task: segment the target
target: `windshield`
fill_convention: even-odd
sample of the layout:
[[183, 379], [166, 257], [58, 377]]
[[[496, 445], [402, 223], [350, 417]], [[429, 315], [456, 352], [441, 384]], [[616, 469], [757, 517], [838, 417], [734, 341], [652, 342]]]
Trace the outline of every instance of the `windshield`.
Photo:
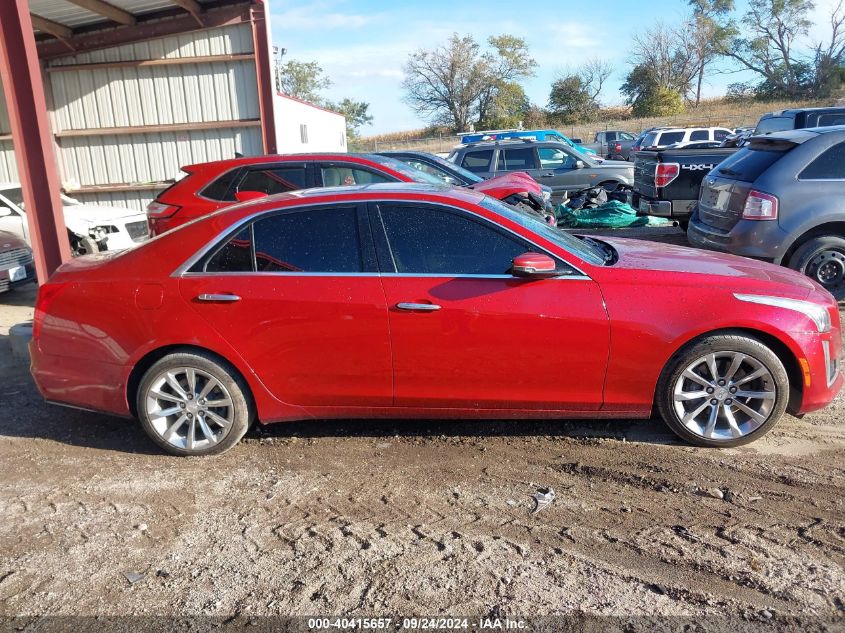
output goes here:
[[475, 184], [483, 181], [484, 179], [464, 168], [456, 164], [448, 162], [437, 156], [427, 156], [423, 159], [415, 157], [395, 157], [399, 160], [414, 168], [438, 178], [443, 182], [453, 185], [456, 181], [455, 173], [465, 184]]
[[604, 253], [596, 247], [556, 227], [552, 227], [536, 217], [486, 195], [480, 203], [481, 206], [512, 221], [559, 246], [571, 254], [593, 265], [604, 265], [606, 260]]
[[439, 186], [443, 186], [443, 180], [438, 177], [411, 167], [400, 161], [395, 159], [379, 155], [367, 155], [368, 159], [404, 175], [412, 181], [420, 183], [434, 184]]
[[24, 205], [21, 188], [11, 188], [0, 191], [0, 193], [6, 198], [13, 204], [19, 208], [23, 210], [24, 209]]
[[795, 123], [793, 117], [769, 117], [760, 119], [754, 133], [758, 135], [781, 131], [784, 131], [793, 129]]

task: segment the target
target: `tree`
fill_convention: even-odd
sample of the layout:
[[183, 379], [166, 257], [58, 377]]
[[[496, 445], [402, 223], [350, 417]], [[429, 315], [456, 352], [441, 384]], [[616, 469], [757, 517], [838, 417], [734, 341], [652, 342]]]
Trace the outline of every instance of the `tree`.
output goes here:
[[651, 81], [658, 87], [667, 89], [685, 96], [691, 93], [691, 87], [700, 67], [700, 51], [687, 23], [675, 28], [671, 28], [659, 22], [642, 32], [634, 34], [632, 46], [631, 60], [635, 68], [640, 67], [647, 68], [651, 74]]
[[632, 106], [632, 111], [635, 116], [666, 116], [676, 114], [684, 110], [682, 94], [676, 89], [661, 84], [659, 76], [653, 67], [640, 64], [632, 69], [621, 88], [621, 92], [627, 96], [626, 102]]
[[593, 57], [573, 71], [559, 77], [552, 83], [548, 106], [553, 115], [565, 124], [572, 124], [582, 121], [589, 121], [594, 117], [600, 106], [598, 98], [607, 80], [612, 73], [613, 67], [609, 62]]
[[522, 79], [533, 76], [536, 62], [530, 55], [526, 43], [523, 39], [508, 35], [490, 36], [488, 43], [493, 51], [486, 56], [490, 65], [488, 86], [482, 90], [477, 107], [477, 118], [480, 125], [487, 127], [505, 127], [514, 123], [495, 123], [495, 120], [520, 118], [527, 106], [524, 90], [518, 82]]
[[483, 118], [479, 115], [478, 126], [487, 129], [512, 128], [523, 122], [531, 106], [525, 91], [519, 83], [513, 82], [502, 82], [497, 86], [492, 105], [488, 106]]
[[324, 71], [316, 61], [302, 62], [295, 60], [290, 60], [279, 68], [277, 75], [277, 89], [284, 94], [296, 98], [313, 103], [321, 103], [320, 91], [333, 85], [331, 80], [324, 76]]
[[718, 57], [720, 48], [724, 46], [724, 42], [728, 35], [726, 29], [719, 25], [718, 20], [724, 18], [734, 7], [734, 0], [688, 0], [693, 10], [692, 15], [688, 22], [692, 38], [698, 51], [698, 67], [695, 100], [696, 106], [700, 104], [702, 88], [706, 67], [712, 64]]
[[431, 50], [421, 49], [411, 54], [405, 65], [404, 100], [420, 116], [431, 119], [433, 123], [447, 124], [459, 130], [466, 130], [471, 123], [488, 120], [497, 106], [502, 106], [504, 93], [513, 93], [513, 84], [533, 73], [536, 62], [528, 56], [527, 46], [524, 40], [506, 35], [488, 38], [490, 49], [486, 51], [470, 36], [459, 36], [456, 32], [441, 46]]
[[755, 90], [758, 97], [779, 97], [792, 98], [828, 96], [840, 81], [845, 47], [845, 13], [842, 0], [829, 13], [830, 36], [823, 41], [808, 45], [807, 40], [812, 23], [810, 16], [815, 6], [812, 0], [749, 0], [748, 8], [739, 21], [728, 16], [723, 17], [719, 24], [726, 34], [724, 40], [718, 42], [718, 53], [732, 60], [741, 68], [752, 71], [761, 79]]
[[346, 117], [347, 136], [351, 139], [357, 139], [361, 126], [372, 124], [373, 118], [368, 112], [369, 103], [355, 101], [345, 97], [341, 102], [337, 103], [329, 102], [325, 104], [327, 108], [341, 114]]

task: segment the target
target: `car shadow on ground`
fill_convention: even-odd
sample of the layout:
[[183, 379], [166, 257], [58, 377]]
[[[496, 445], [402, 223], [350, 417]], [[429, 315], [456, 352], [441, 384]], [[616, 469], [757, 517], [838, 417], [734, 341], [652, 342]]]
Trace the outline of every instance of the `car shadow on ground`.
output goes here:
[[[248, 443], [295, 438], [371, 438], [376, 439], [401, 438], [463, 438], [538, 437], [568, 439], [610, 439], [657, 444], [674, 444], [679, 442], [661, 420], [601, 420], [597, 419], [567, 420], [562, 419], [536, 420], [517, 419], [509, 420], [399, 420], [395, 419], [345, 420], [314, 420], [255, 425], [246, 436]], [[6, 377], [0, 385], [0, 402], [6, 403], [8, 415], [0, 416], [0, 437], [40, 439], [83, 448], [138, 454], [162, 454], [148, 438], [137, 420], [78, 410], [45, 403], [24, 369], [18, 366], [14, 375]]]

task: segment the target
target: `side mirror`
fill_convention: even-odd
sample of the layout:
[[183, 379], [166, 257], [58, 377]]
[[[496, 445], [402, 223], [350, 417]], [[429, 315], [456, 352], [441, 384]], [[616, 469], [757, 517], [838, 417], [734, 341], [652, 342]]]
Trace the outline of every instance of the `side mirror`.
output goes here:
[[514, 258], [511, 272], [514, 276], [530, 278], [542, 278], [557, 276], [556, 263], [549, 255], [538, 253], [528, 252], [520, 255]]
[[581, 160], [576, 160], [575, 165], [575, 169], [582, 169], [585, 167], [585, 163]]
[[6, 207], [0, 207], [0, 217], [5, 217], [10, 216], [12, 215], [12, 211], [10, 208]]
[[580, 138], [571, 138], [570, 140], [574, 143], [579, 145], [584, 141]]
[[235, 195], [236, 200], [240, 202], [245, 202], [259, 199], [263, 198], [268, 197], [268, 194], [266, 193], [254, 191], [237, 191]]

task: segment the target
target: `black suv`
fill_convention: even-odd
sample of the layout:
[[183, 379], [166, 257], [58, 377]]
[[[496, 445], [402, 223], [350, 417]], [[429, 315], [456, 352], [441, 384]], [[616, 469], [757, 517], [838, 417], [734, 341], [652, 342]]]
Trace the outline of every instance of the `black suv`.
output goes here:
[[688, 229], [688, 239], [694, 245], [770, 261], [801, 271], [831, 290], [842, 291], [845, 281], [845, 128], [841, 126], [795, 130], [751, 137], [747, 145], [715, 167], [703, 180], [699, 200]]
[[754, 131], [754, 135], [759, 135], [796, 129], [845, 125], [845, 107], [822, 107], [818, 108], [790, 109], [765, 114], [760, 118]]

